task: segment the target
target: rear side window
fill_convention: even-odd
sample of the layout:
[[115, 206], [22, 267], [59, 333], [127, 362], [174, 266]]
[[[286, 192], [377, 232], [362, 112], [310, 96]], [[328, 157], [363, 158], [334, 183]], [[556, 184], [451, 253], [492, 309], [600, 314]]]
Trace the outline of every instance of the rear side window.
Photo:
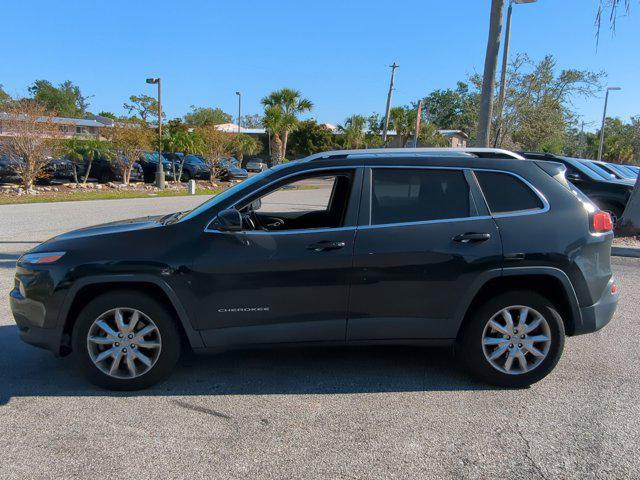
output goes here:
[[483, 171], [474, 171], [488, 204], [490, 211], [494, 214], [516, 212], [543, 208], [542, 202], [538, 196], [527, 185], [517, 178], [512, 175], [504, 173]]
[[469, 191], [469, 186], [462, 171], [452, 170], [408, 169], [374, 169], [373, 174], [371, 206], [371, 225], [463, 218], [475, 215], [475, 211]]

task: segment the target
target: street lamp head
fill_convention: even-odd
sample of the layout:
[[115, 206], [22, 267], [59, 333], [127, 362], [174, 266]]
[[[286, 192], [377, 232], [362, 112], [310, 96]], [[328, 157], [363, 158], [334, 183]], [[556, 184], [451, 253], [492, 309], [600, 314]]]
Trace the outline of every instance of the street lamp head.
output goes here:
[[158, 83], [160, 79], [158, 78], [147, 78], [146, 81], [146, 83], [151, 84], [156, 84]]
[[237, 91], [234, 93], [239, 96], [241, 95], [241, 92]]
[[620, 87], [607, 87], [607, 90], [610, 91], [617, 91], [623, 89]]

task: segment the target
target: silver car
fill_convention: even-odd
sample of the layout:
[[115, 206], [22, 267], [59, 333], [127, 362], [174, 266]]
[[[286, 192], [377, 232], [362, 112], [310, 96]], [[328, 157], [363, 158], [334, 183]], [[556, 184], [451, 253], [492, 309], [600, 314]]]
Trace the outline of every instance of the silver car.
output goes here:
[[267, 169], [269, 167], [264, 163], [263, 163], [261, 159], [257, 158], [252, 158], [254, 159], [249, 159], [246, 164], [246, 170], [250, 172], [261, 172]]

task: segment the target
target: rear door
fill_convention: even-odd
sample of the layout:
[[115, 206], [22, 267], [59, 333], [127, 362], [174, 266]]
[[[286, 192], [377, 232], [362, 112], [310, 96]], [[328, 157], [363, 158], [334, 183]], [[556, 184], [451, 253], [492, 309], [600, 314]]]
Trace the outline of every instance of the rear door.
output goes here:
[[363, 197], [354, 253], [354, 279], [351, 289], [347, 337], [349, 341], [391, 339], [442, 339], [455, 337], [459, 323], [460, 300], [478, 277], [488, 270], [501, 268], [502, 250], [500, 235], [469, 170], [461, 169], [406, 167], [373, 167], [366, 170]]

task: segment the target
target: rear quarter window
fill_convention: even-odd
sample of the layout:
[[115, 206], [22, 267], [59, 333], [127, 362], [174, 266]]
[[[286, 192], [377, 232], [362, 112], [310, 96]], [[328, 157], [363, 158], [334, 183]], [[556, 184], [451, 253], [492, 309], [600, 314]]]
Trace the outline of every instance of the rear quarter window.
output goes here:
[[474, 171], [488, 205], [491, 213], [496, 214], [518, 212], [539, 209], [543, 209], [543, 204], [540, 198], [533, 191], [529, 186], [515, 176], [506, 173], [483, 171]]

